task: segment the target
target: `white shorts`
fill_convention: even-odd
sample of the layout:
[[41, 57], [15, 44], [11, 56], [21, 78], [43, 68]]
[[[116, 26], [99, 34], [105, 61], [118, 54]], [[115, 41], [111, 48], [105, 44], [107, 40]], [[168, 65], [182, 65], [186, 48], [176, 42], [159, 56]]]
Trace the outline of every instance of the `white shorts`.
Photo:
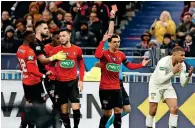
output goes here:
[[162, 98], [163, 103], [165, 99], [169, 98], [173, 98], [177, 99], [177, 96], [175, 91], [173, 87], [171, 86], [170, 86], [166, 89], [159, 88], [154, 86], [150, 87], [152, 86], [149, 86], [149, 102], [152, 102], [159, 103]]

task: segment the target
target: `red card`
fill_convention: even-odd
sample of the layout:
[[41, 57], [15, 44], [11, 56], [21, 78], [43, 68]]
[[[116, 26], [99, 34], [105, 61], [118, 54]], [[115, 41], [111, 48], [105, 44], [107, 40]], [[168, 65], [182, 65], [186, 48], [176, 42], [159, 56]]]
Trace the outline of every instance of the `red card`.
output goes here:
[[116, 3], [115, 5], [112, 5], [112, 11], [113, 9], [116, 13], [118, 10]]

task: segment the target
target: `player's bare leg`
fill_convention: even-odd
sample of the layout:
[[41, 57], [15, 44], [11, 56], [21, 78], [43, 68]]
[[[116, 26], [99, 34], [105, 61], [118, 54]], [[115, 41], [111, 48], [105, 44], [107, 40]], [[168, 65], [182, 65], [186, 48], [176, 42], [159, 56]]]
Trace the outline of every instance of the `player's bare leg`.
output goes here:
[[74, 128], [78, 128], [78, 127], [80, 120], [81, 116], [80, 109], [80, 103], [72, 103], [73, 116], [74, 122]]
[[121, 108], [115, 107], [114, 110], [114, 117], [115, 115], [114, 120], [114, 128], [121, 128], [121, 122], [122, 124], [121, 116], [122, 118], [121, 114], [123, 109]]
[[177, 125], [178, 121], [177, 123], [178, 119], [178, 110], [177, 99], [175, 98], [168, 98], [166, 99], [165, 100], [165, 101], [168, 106], [170, 111], [169, 122], [169, 128], [177, 128]]
[[61, 112], [61, 118], [65, 127], [66, 128], [71, 128], [70, 125], [70, 120], [68, 110], [68, 104], [66, 103], [67, 104], [62, 104], [61, 106], [61, 110], [62, 114]]
[[[125, 115], [129, 113], [130, 113], [131, 109], [131, 106], [129, 105], [124, 105], [123, 108], [123, 112], [125, 112]], [[123, 113], [122, 116], [124, 116]]]
[[105, 126], [107, 122], [112, 114], [112, 109], [110, 110], [104, 110], [104, 113], [100, 120], [99, 128], [105, 128]]
[[146, 124], [147, 128], [152, 128], [153, 124], [153, 120], [155, 116], [157, 111], [158, 103], [152, 102], [150, 102], [149, 105], [149, 113], [146, 118]]

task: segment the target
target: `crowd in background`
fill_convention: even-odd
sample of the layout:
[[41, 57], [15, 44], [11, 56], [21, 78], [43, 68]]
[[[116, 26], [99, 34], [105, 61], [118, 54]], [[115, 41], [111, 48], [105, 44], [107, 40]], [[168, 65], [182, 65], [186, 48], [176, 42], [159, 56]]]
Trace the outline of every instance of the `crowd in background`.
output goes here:
[[[37, 2], [24, 1], [26, 2], [13, 2], [7, 11], [5, 7], [2, 8], [1, 29], [1, 47], [2, 53], [16, 53], [18, 47], [22, 44], [23, 40], [22, 33], [26, 30], [34, 30], [34, 26], [37, 21], [41, 19], [47, 23], [51, 33], [59, 30], [62, 28], [67, 28], [72, 30], [71, 42], [76, 45], [83, 47], [97, 47], [103, 36], [108, 28], [111, 5], [115, 2], [103, 2], [99, 1], [91, 2], [81, 2], [83, 1], [75, 2], [64, 1], [62, 2], [58, 1], [54, 2], [50, 1], [50, 2], [41, 1]], [[163, 11], [159, 17], [159, 19], [155, 19], [149, 30], [145, 32], [141, 36], [141, 42], [135, 46], [139, 49], [151, 49], [155, 48], [166, 49], [168, 54], [171, 54], [171, 50], [176, 46], [181, 46], [185, 49], [187, 57], [195, 57], [195, 37], [195, 2], [185, 2], [185, 5], [180, 17], [181, 21], [180, 25], [176, 25], [168, 11]], [[118, 5], [119, 10], [117, 13], [119, 20], [126, 10], [124, 10], [126, 3], [122, 3], [125, 5]], [[140, 7], [140, 3], [132, 2], [135, 5], [132, 7], [139, 9]], [[138, 54], [149, 56], [149, 52], [142, 52]]]
[[[193, 0], [192, 2], [188, 2], [181, 13], [181, 14], [180, 18], [181, 22], [177, 27], [176, 23], [173, 20], [169, 12], [167, 11], [163, 11], [159, 17], [159, 20], [155, 19], [152, 25], [151, 26], [149, 31], [145, 32], [141, 36], [141, 38], [142, 42], [135, 47], [143, 49], [148, 49], [157, 48], [166, 50], [167, 54], [171, 56], [171, 50], [176, 46], [181, 46], [185, 49], [186, 55], [186, 57], [195, 57], [195, 9], [195, 3]], [[148, 56], [149, 52], [144, 52], [146, 53], [140, 53], [140, 54]]]

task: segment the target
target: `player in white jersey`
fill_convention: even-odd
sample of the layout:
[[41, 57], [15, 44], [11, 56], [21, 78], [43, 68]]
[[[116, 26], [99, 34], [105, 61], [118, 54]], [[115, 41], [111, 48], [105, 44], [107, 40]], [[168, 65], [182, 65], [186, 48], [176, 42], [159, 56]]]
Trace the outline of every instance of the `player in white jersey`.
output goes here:
[[180, 82], [183, 87], [188, 84], [189, 81], [193, 71], [193, 67], [190, 67], [190, 68], [187, 75], [186, 70], [186, 66], [184, 62], [185, 56], [185, 52], [183, 48], [179, 46], [174, 48], [173, 48], [171, 56], [167, 56], [159, 60], [159, 61], [155, 70], [152, 74], [149, 83], [149, 113], [146, 118], [146, 124], [147, 128], [152, 128], [154, 116], [156, 115], [157, 107], [161, 99], [168, 105], [170, 111], [169, 124], [169, 128], [177, 128], [178, 113], [177, 96], [175, 91], [173, 87], [172, 86], [171, 80], [175, 75], [179, 75], [180, 77]]

